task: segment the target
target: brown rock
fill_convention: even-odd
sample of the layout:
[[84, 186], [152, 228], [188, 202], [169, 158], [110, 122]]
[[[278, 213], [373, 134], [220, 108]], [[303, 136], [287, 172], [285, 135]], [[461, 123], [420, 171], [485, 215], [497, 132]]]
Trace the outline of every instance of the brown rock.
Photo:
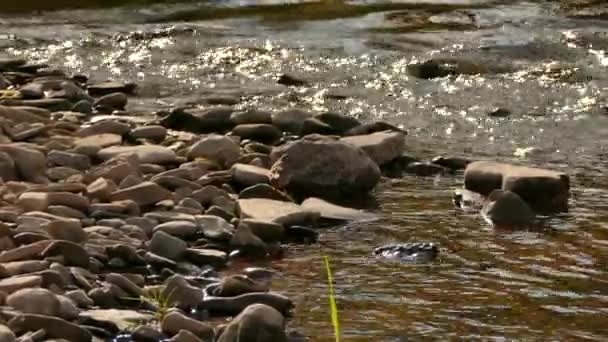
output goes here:
[[204, 340], [209, 340], [213, 339], [214, 333], [213, 328], [202, 322], [190, 318], [178, 312], [171, 312], [165, 316], [161, 324], [161, 330], [170, 336], [176, 335], [181, 330], [186, 330], [191, 332]]
[[28, 314], [35, 314], [51, 316], [57, 316], [60, 312], [60, 301], [54, 293], [46, 289], [40, 288], [26, 288], [14, 292], [8, 296], [6, 301], [7, 305], [21, 312]]
[[30, 331], [35, 331], [42, 328], [46, 333], [46, 338], [53, 338], [64, 339], [73, 342], [92, 342], [92, 337], [91, 333], [75, 324], [71, 323], [59, 318], [32, 314], [24, 314], [16, 317], [9, 321], [8, 326], [16, 333], [21, 334]]
[[153, 182], [143, 182], [140, 184], [113, 192], [110, 197], [111, 201], [132, 200], [141, 206], [151, 205], [171, 197], [171, 193]]

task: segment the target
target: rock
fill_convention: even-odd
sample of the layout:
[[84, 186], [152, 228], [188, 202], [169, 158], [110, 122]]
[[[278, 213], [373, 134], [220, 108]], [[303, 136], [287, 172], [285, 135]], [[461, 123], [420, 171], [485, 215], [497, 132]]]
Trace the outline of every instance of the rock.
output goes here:
[[131, 130], [130, 134], [133, 138], [140, 139], [149, 139], [155, 141], [161, 141], [165, 139], [168, 130], [164, 127], [159, 125], [151, 125], [149, 126], [143, 126], [135, 128]]
[[210, 249], [188, 248], [185, 253], [185, 258], [189, 260], [198, 266], [206, 265], [210, 265], [216, 268], [220, 268], [224, 267], [227, 262], [227, 254], [221, 250]]
[[45, 261], [35, 260], [25, 260], [23, 261], [16, 261], [2, 264], [4, 275], [12, 276], [31, 273], [42, 271], [48, 268], [49, 263]]
[[63, 257], [63, 261], [64, 265], [76, 266], [85, 268], [85, 269], [89, 267], [89, 256], [86, 250], [79, 244], [64, 240], [54, 240], [42, 253], [42, 257], [45, 258], [55, 256], [59, 256]]
[[212, 161], [223, 167], [230, 167], [239, 159], [240, 151], [240, 147], [235, 141], [228, 137], [215, 134], [211, 134], [204, 137], [192, 145], [188, 151], [187, 156], [189, 159], [204, 158]]
[[87, 100], [81, 100], [77, 102], [72, 106], [71, 111], [74, 112], [85, 114], [91, 114], [93, 111], [93, 104], [91, 101]]
[[161, 328], [163, 332], [170, 336], [172, 336], [180, 332], [181, 329], [191, 332], [204, 340], [212, 340], [214, 336], [213, 328], [202, 322], [190, 318], [178, 312], [171, 312], [165, 316], [161, 323]]
[[241, 222], [238, 226], [229, 244], [237, 249], [238, 249], [241, 254], [249, 256], [263, 256], [266, 254], [267, 248], [266, 244], [259, 237], [254, 234], [248, 224]]
[[9, 154], [4, 152], [0, 152], [0, 178], [5, 182], [18, 180], [16, 167], [14, 161]]
[[17, 340], [15, 334], [5, 325], [0, 324], [0, 341], [5, 342], [16, 342]]
[[124, 331], [131, 328], [136, 324], [145, 324], [153, 320], [154, 316], [137, 312], [133, 310], [105, 309], [96, 309], [85, 311], [80, 313], [80, 318], [89, 321], [116, 325], [118, 331]]
[[60, 220], [52, 221], [47, 225], [45, 229], [53, 239], [63, 240], [67, 240], [72, 242], [79, 243], [84, 242], [87, 238], [87, 234], [83, 229], [80, 221], [75, 219], [68, 219], [64, 220]]
[[128, 100], [126, 94], [118, 92], [114, 93], [108, 94], [101, 97], [94, 102], [94, 107], [108, 108], [114, 110], [124, 110], [127, 104]]
[[274, 188], [268, 184], [257, 184], [246, 188], [239, 193], [239, 199], [245, 199], [262, 198], [275, 200], [279, 201], [292, 202], [293, 200], [286, 194]]
[[19, 197], [17, 201], [17, 205], [26, 212], [31, 211], [44, 211], [48, 208], [49, 202], [48, 194], [40, 192], [23, 192]]
[[332, 112], [326, 112], [314, 116], [314, 118], [320, 121], [329, 126], [334, 134], [342, 135], [346, 132], [362, 125], [357, 119], [352, 117]]
[[249, 109], [251, 110], [232, 112], [230, 119], [235, 125], [254, 124], [272, 124], [272, 115], [269, 111], [253, 109]]
[[197, 233], [199, 229], [198, 225], [193, 222], [189, 221], [170, 221], [158, 225], [154, 228], [153, 232], [162, 231], [173, 236], [184, 239], [192, 238]]
[[435, 243], [425, 243], [415, 242], [413, 243], [399, 244], [382, 246], [374, 249], [374, 255], [390, 259], [407, 262], [429, 262], [435, 259], [439, 253], [439, 249]]
[[567, 211], [570, 181], [566, 174], [555, 171], [484, 161], [470, 163], [465, 170], [465, 188], [483, 195], [487, 196], [494, 190], [499, 189], [511, 191], [518, 195], [533, 209], [542, 212], [554, 212]]
[[454, 58], [441, 58], [437, 59], [433, 59], [425, 61], [421, 63], [411, 64], [407, 65], [406, 69], [408, 74], [417, 78], [428, 79], [444, 77], [452, 75], [469, 74], [484, 74], [489, 72], [485, 66], [468, 61]]
[[163, 200], [171, 198], [171, 192], [153, 182], [142, 182], [142, 183], [110, 193], [110, 200], [114, 201], [131, 200], [141, 206], [151, 205]]
[[216, 342], [260, 341], [286, 342], [288, 340], [285, 331], [285, 320], [282, 314], [272, 307], [262, 304], [254, 304], [247, 307], [222, 330], [221, 334]]
[[233, 128], [232, 133], [237, 136], [241, 137], [241, 139], [248, 139], [272, 144], [279, 140], [282, 136], [282, 132], [276, 126], [268, 124], [241, 124]]
[[509, 109], [498, 107], [496, 108], [494, 108], [489, 111], [488, 111], [487, 115], [491, 117], [507, 117], [511, 115], [512, 113]]
[[21, 276], [19, 277], [15, 277], [7, 278], [0, 280], [0, 291], [10, 294], [24, 288], [40, 287], [42, 284], [42, 276]]
[[177, 265], [175, 261], [163, 257], [150, 252], [147, 252], [144, 256], [144, 258], [145, 262], [156, 268], [160, 270], [165, 268], [174, 269], [178, 266]]
[[432, 160], [432, 163], [440, 166], [444, 167], [453, 171], [460, 170], [464, 170], [471, 161], [467, 159], [458, 157], [448, 157], [438, 156]]
[[341, 198], [366, 194], [373, 189], [380, 179], [380, 170], [377, 164], [362, 150], [350, 144], [344, 142], [323, 138], [316, 140], [309, 138], [305, 138], [281, 147], [273, 151], [272, 159], [276, 161], [271, 169], [271, 183], [275, 188], [286, 189], [290, 192], [303, 196], [311, 196], [318, 195], [322, 197], [334, 197]]
[[[66, 191], [52, 191], [47, 193], [49, 205], [60, 205], [69, 207], [73, 208], [82, 212], [87, 212], [90, 204], [89, 200], [84, 196], [70, 192]], [[83, 188], [84, 191], [84, 185]]]
[[315, 230], [308, 227], [297, 226], [285, 227], [285, 232], [286, 240], [290, 242], [301, 243], [314, 243], [318, 240], [319, 232]]
[[111, 273], [106, 275], [105, 280], [109, 283], [117, 286], [126, 292], [131, 296], [135, 298], [138, 298], [144, 295], [144, 291], [141, 288], [126, 277], [120, 274], [115, 273]]
[[177, 161], [177, 156], [173, 151], [163, 146], [157, 145], [139, 145], [135, 146], [113, 146], [102, 149], [98, 154], [98, 157], [103, 160], [107, 160], [120, 155], [129, 154], [134, 154], [138, 156], [140, 162], [143, 163], [160, 164], [173, 163]]
[[53, 167], [46, 170], [46, 175], [51, 181], [56, 182], [67, 180], [71, 177], [80, 177], [83, 173], [73, 168], [65, 167]]
[[60, 303], [60, 307], [58, 316], [62, 318], [70, 321], [76, 319], [78, 316], [80, 311], [77, 307], [75, 303], [69, 298], [61, 295], [57, 295], [57, 299], [58, 299]]
[[57, 316], [60, 312], [60, 301], [54, 293], [46, 289], [40, 288], [25, 288], [17, 291], [9, 295], [6, 300], [7, 305], [23, 313], [44, 315], [51, 316]]
[[302, 78], [298, 76], [291, 74], [281, 74], [278, 79], [276, 83], [288, 86], [307, 86], [308, 82]]
[[182, 240], [178, 238], [172, 236], [162, 231], [156, 231], [151, 239], [149, 248], [151, 252], [160, 256], [173, 260], [178, 260], [182, 258], [187, 248], [187, 244]]
[[334, 204], [328, 202], [318, 198], [311, 197], [302, 202], [301, 207], [305, 210], [320, 213], [321, 217], [326, 219], [350, 221], [370, 220], [378, 217], [376, 215], [360, 210], [344, 207]]
[[65, 293], [65, 296], [71, 299], [78, 307], [83, 308], [89, 308], [93, 306], [94, 304], [93, 300], [82, 290], [78, 289], [80, 290], [75, 290], [69, 291]]
[[381, 166], [393, 160], [398, 157], [404, 152], [405, 146], [405, 136], [402, 132], [388, 131], [383, 132], [378, 132], [366, 135], [356, 135], [342, 138], [341, 140], [356, 146], [362, 149], [380, 166]]
[[191, 332], [182, 329], [174, 336], [169, 340], [167, 341], [172, 342], [202, 342], [202, 340], [200, 339], [195, 335]]
[[122, 143], [122, 136], [115, 134], [109, 134], [105, 133], [103, 134], [97, 134], [84, 137], [75, 140], [76, 148], [90, 148], [94, 147], [101, 148], [106, 148], [110, 146], [119, 145]]
[[231, 107], [220, 106], [204, 109], [175, 109], [165, 116], [160, 120], [161, 124], [165, 127], [176, 130], [186, 131], [199, 134], [215, 132], [221, 132], [232, 128], [234, 125], [231, 120], [231, 116], [234, 111]]
[[302, 125], [302, 128], [299, 134], [303, 136], [312, 134], [329, 135], [334, 134], [334, 130], [331, 126], [316, 118], [312, 117], [305, 120]]
[[165, 335], [158, 331], [154, 328], [150, 326], [146, 325], [140, 325], [133, 331], [131, 335], [134, 341], [139, 342], [155, 342], [165, 340]]
[[211, 215], [200, 215], [196, 217], [196, 222], [201, 228], [205, 237], [213, 240], [228, 241], [231, 239], [234, 233], [234, 227], [224, 219], [220, 217]]
[[400, 132], [406, 135], [405, 131], [397, 127], [386, 122], [380, 121], [369, 123], [354, 127], [342, 134], [346, 136], [367, 135], [379, 132], [389, 131]]
[[199, 310], [207, 310], [213, 313], [220, 313], [232, 315], [236, 315], [240, 313], [249, 306], [255, 304], [264, 304], [273, 308], [283, 314], [288, 314], [293, 307], [293, 303], [286, 297], [277, 293], [269, 292], [260, 293], [259, 291], [254, 293], [249, 293], [233, 297], [207, 297], [199, 306]]
[[23, 180], [35, 183], [49, 183], [46, 175], [45, 177], [47, 160], [44, 154], [32, 148], [25, 147], [27, 145], [15, 144], [0, 144], [0, 152], [4, 152], [10, 156], [14, 162], [17, 173]]
[[104, 82], [91, 85], [87, 87], [88, 93], [92, 96], [102, 96], [118, 92], [128, 94], [133, 94], [137, 88], [136, 84], [132, 83], [128, 83], [116, 82], [112, 81], [110, 82]]
[[[0, 118], [5, 118], [13, 122], [45, 123], [49, 123], [50, 112], [46, 110], [39, 110], [38, 108], [24, 107], [17, 107], [11, 106], [11, 107], [0, 105]], [[40, 115], [37, 113], [46, 113]]]
[[447, 169], [441, 166], [432, 163], [424, 162], [414, 162], [407, 164], [403, 171], [407, 173], [413, 174], [417, 176], [433, 176], [443, 174], [447, 172]]
[[505, 227], [511, 227], [515, 228], [528, 226], [534, 223], [535, 215], [531, 208], [528, 205], [520, 196], [510, 191], [497, 189], [491, 192], [486, 201], [481, 211], [483, 216], [489, 221], [496, 226]]
[[257, 282], [243, 275], [230, 275], [221, 279], [219, 283], [213, 286], [210, 292], [211, 295], [221, 297], [233, 297], [248, 293], [261, 292], [268, 292], [268, 286], [260, 282]]
[[270, 170], [263, 168], [251, 165], [238, 163], [233, 165], [231, 169], [232, 173], [232, 177], [234, 181], [238, 184], [243, 187], [247, 187], [255, 185], [264, 183], [268, 184], [270, 176]]
[[305, 119], [306, 120], [313, 117], [313, 114], [307, 111], [301, 109], [295, 108], [291, 108], [277, 113], [272, 114], [272, 124], [278, 127], [282, 130], [288, 132], [296, 134], [300, 134], [302, 130]]
[[40, 315], [30, 314], [23, 314], [11, 319], [8, 323], [9, 328], [18, 334], [24, 333], [28, 331], [35, 331], [42, 328], [46, 333], [46, 338], [51, 338], [64, 339], [71, 342], [92, 342], [92, 334], [85, 329], [77, 325], [58, 318]]
[[160, 295], [164, 296], [171, 305], [181, 308], [191, 308], [196, 307], [204, 300], [204, 293], [202, 289], [191, 285], [188, 282], [182, 275], [173, 275], [165, 283], [165, 287]]
[[97, 199], [102, 200], [108, 200], [113, 192], [117, 191], [118, 189], [117, 185], [111, 180], [103, 178], [98, 178], [87, 186], [86, 192], [88, 197]]
[[252, 219], [243, 219], [241, 222], [249, 226], [251, 230], [254, 234], [265, 242], [270, 242], [281, 241], [284, 237], [285, 231], [283, 225], [277, 223], [271, 222]]
[[22, 260], [27, 260], [36, 259], [40, 258], [42, 251], [52, 242], [49, 240], [43, 240], [20, 246], [16, 248], [10, 250], [4, 251], [0, 254], [0, 262], [8, 262]]
[[249, 218], [264, 221], [278, 223], [285, 226], [298, 225], [314, 225], [320, 216], [319, 212], [307, 210], [294, 203], [265, 199], [239, 199], [238, 203], [241, 220]]
[[47, 160], [50, 165], [59, 166], [63, 166], [72, 168], [81, 171], [86, 170], [91, 167], [91, 162], [89, 157], [85, 155], [54, 150], [47, 153]]
[[130, 126], [127, 124], [113, 120], [101, 120], [103, 121], [96, 122], [88, 126], [82, 128], [77, 132], [77, 136], [84, 137], [105, 134], [113, 134], [121, 136], [125, 135], [130, 130]]

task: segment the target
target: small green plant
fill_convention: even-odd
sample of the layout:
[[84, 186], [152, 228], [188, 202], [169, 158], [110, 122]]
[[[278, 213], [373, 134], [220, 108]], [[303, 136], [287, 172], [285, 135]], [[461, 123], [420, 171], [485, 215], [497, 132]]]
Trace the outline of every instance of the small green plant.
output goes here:
[[156, 309], [155, 314], [155, 318], [159, 323], [164, 319], [169, 310], [172, 306], [170, 300], [171, 295], [173, 291], [166, 296], [163, 292], [163, 288], [156, 288], [148, 290], [144, 295], [142, 295], [138, 298], [124, 298], [130, 300], [136, 300], [142, 303], [147, 302], [153, 305]]
[[334, 291], [333, 286], [333, 278], [330, 265], [329, 258], [328, 256], [324, 256], [324, 259], [327, 276], [328, 286], [329, 300], [332, 324], [334, 329], [334, 333], [336, 342], [340, 342], [340, 333], [339, 322], [338, 311], [335, 299]]

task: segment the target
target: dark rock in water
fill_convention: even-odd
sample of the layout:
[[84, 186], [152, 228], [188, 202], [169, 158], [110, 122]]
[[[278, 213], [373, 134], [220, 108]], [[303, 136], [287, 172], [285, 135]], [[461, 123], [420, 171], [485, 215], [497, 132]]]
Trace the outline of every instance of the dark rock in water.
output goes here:
[[232, 131], [233, 134], [242, 138], [243, 139], [248, 139], [256, 141], [268, 143], [272, 144], [280, 139], [283, 133], [275, 126], [268, 124], [242, 124], [235, 127]]
[[498, 66], [493, 67], [465, 59], [457, 58], [438, 58], [425, 61], [425, 62], [414, 64], [409, 64], [407, 67], [407, 73], [412, 76], [419, 78], [426, 79], [440, 78], [452, 75], [470, 75], [494, 73], [509, 72], [508, 68], [502, 68]]
[[207, 287], [207, 291], [210, 295], [220, 297], [233, 297], [248, 293], [261, 292], [266, 292], [269, 290], [267, 285], [263, 283], [259, 283], [246, 276], [240, 275], [230, 275], [221, 279], [219, 283], [210, 285]]
[[286, 315], [294, 306], [290, 299], [277, 293], [269, 292], [257, 292], [253, 293], [248, 293], [233, 297], [206, 297], [198, 307], [199, 310], [207, 310], [213, 314], [218, 314], [235, 315], [241, 312], [250, 305], [257, 304], [265, 304]]
[[8, 106], [21, 106], [41, 108], [46, 109], [52, 112], [63, 111], [68, 111], [72, 108], [73, 104], [69, 100], [65, 99], [61, 99], [50, 99], [28, 100], [15, 100], [11, 99], [7, 100], [0, 100], [0, 104]]
[[278, 190], [267, 184], [257, 184], [244, 189], [239, 194], [239, 199], [245, 199], [262, 198], [280, 201], [293, 202], [293, 200], [286, 194]]
[[273, 113], [272, 118], [272, 124], [278, 127], [283, 131], [292, 133], [296, 134], [300, 134], [304, 125], [304, 121], [308, 119], [313, 117], [313, 113], [307, 111], [302, 109], [296, 108], [291, 108], [277, 113]]
[[50, 338], [65, 339], [72, 342], [89, 342], [93, 339], [91, 333], [76, 324], [54, 317], [31, 314], [22, 314], [12, 319], [8, 322], [8, 326], [14, 333], [21, 334], [30, 331], [36, 331], [43, 328], [46, 333], [46, 338]]
[[382, 246], [374, 249], [374, 255], [394, 260], [410, 262], [429, 262], [435, 259], [439, 253], [438, 247], [433, 243], [422, 243], [414, 242], [416, 243], [411, 243], [391, 245]]
[[516, 194], [510, 191], [500, 190], [494, 190], [488, 197], [481, 211], [483, 216], [495, 226], [516, 228], [528, 226], [534, 223], [535, 215], [533, 211], [523, 199]]
[[109, 82], [97, 83], [99, 84], [90, 85], [88, 88], [88, 93], [92, 96], [102, 96], [118, 92], [130, 95], [134, 95], [136, 88], [137, 90], [137, 85], [133, 83]]
[[409, 164], [405, 167], [404, 172], [412, 174], [419, 176], [432, 176], [442, 174], [448, 170], [442, 166], [426, 162], [414, 162]]
[[361, 122], [355, 118], [350, 116], [343, 115], [338, 113], [330, 112], [326, 112], [314, 116], [315, 119], [319, 120], [329, 126], [335, 134], [342, 135], [346, 132], [355, 128], [361, 126]]
[[444, 167], [453, 171], [460, 170], [464, 170], [471, 161], [467, 159], [458, 157], [448, 157], [438, 156], [432, 160], [432, 163], [440, 166]]
[[275, 309], [269, 306], [261, 304], [253, 304], [247, 308], [236, 317], [227, 325], [219, 329], [217, 342], [259, 341], [263, 341], [284, 342], [288, 341], [285, 331], [285, 320], [282, 314]]
[[109, 108], [113, 110], [123, 110], [127, 104], [128, 100], [126, 94], [119, 92], [111, 93], [103, 96], [96, 100], [93, 105], [97, 108], [100, 107]]
[[404, 152], [405, 146], [405, 134], [393, 131], [384, 131], [370, 134], [350, 136], [343, 138], [340, 140], [354, 145], [360, 148], [366, 152], [372, 160], [373, 160], [380, 166], [381, 166], [399, 157]]
[[176, 130], [200, 134], [204, 133], [221, 132], [230, 129], [234, 126], [234, 122], [231, 120], [231, 116], [234, 111], [231, 107], [219, 106], [207, 109], [190, 109], [176, 108], [160, 119], [160, 123], [165, 127]]
[[509, 109], [498, 107], [499, 108], [495, 108], [491, 109], [488, 113], [488, 116], [493, 117], [507, 117], [511, 115], [512, 113]]
[[81, 100], [74, 104], [70, 111], [86, 114], [91, 114], [93, 111], [93, 105], [90, 101], [86, 100]]
[[20, 58], [0, 58], [0, 71], [13, 71], [26, 64], [28, 62], [24, 59]]
[[377, 122], [369, 123], [354, 127], [346, 131], [343, 135], [347, 136], [362, 135], [370, 134], [378, 132], [389, 131], [393, 131], [400, 132], [407, 135], [406, 131], [388, 123], [380, 121]]
[[330, 135], [334, 133], [334, 129], [329, 125], [316, 118], [312, 117], [314, 118], [309, 118], [305, 120], [302, 124], [302, 128], [300, 133], [301, 135], [316, 134]]
[[288, 86], [304, 86], [308, 85], [308, 82], [302, 78], [292, 74], [283, 74], [278, 77], [277, 83]]
[[302, 243], [313, 243], [317, 242], [320, 233], [316, 230], [311, 228], [298, 226], [285, 227], [285, 232], [286, 240], [291, 242]]

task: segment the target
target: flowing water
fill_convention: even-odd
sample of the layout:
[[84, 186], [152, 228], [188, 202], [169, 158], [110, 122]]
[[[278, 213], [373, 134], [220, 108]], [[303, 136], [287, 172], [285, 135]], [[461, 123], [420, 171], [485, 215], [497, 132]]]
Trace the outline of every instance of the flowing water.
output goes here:
[[[7, 13], [0, 8], [0, 46], [4, 52], [90, 75], [93, 80], [120, 79], [139, 82], [141, 91], [129, 109], [143, 113], [186, 103], [195, 103], [205, 95], [234, 95], [244, 99], [239, 106], [278, 109], [294, 106], [320, 111], [334, 110], [366, 120], [384, 119], [408, 130], [407, 152], [421, 158], [452, 154], [473, 159], [493, 159], [566, 171], [572, 177], [571, 212], [544, 220], [538, 231], [494, 231], [476, 214], [456, 210], [451, 203], [452, 190], [462, 186], [462, 174], [427, 179], [411, 176], [385, 182], [375, 191], [381, 220], [324, 229], [319, 245], [291, 246], [286, 258], [269, 264], [283, 273], [272, 287], [289, 295], [298, 305], [289, 325], [314, 341], [333, 341], [322, 255], [331, 256], [342, 333], [344, 341], [473, 340], [567, 341], [608, 339], [608, 159], [608, 116], [608, 21], [595, 17], [566, 18], [556, 1], [397, 0], [393, 1], [315, 2], [238, 0], [176, 4], [134, 5], [116, 8]], [[372, 248], [387, 242], [432, 241], [441, 245], [441, 257], [434, 263], [419, 265], [382, 262], [371, 257]], [[462, 58], [483, 65], [487, 73], [423, 80], [407, 76], [407, 64], [437, 56]], [[289, 71], [310, 80], [310, 87], [289, 88], [276, 84], [276, 75]], [[487, 112], [494, 107], [506, 107], [514, 113], [508, 118], [487, 117]], [[553, 77], [558, 69], [574, 72], [572, 77]]]

